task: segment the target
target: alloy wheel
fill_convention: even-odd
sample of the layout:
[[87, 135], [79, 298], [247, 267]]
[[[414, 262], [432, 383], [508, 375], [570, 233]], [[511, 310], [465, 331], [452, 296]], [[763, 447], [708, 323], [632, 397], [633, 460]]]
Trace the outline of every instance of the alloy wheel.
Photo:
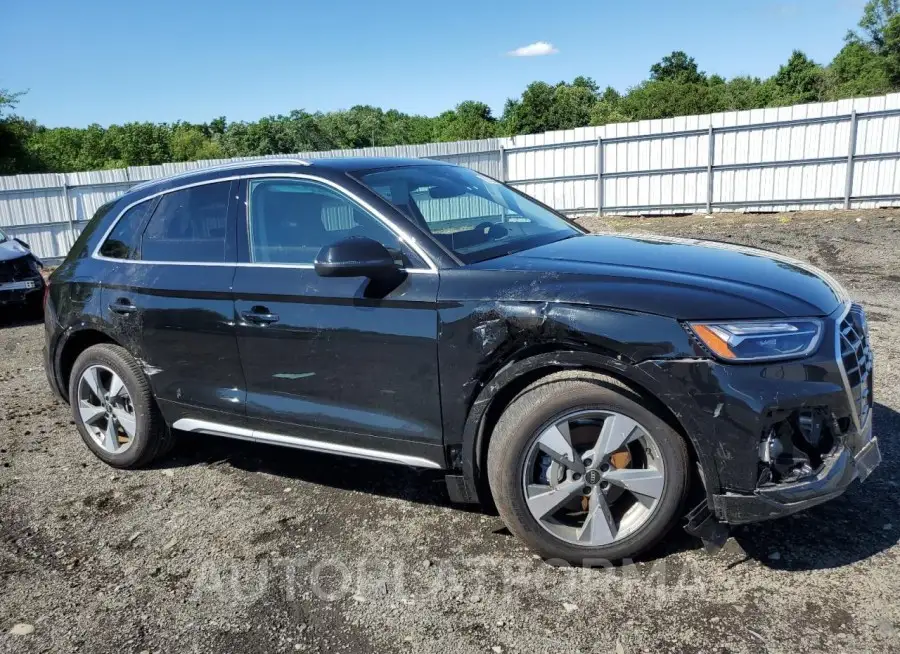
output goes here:
[[136, 420], [134, 406], [127, 388], [119, 375], [106, 366], [100, 365], [93, 365], [84, 370], [79, 380], [77, 401], [79, 414], [85, 428], [97, 445], [105, 451], [112, 454], [121, 454], [129, 448], [134, 440], [136, 429]]
[[625, 538], [647, 523], [656, 511], [665, 483], [665, 470], [657, 443], [646, 429], [633, 419], [614, 411], [591, 410], [571, 412], [539, 432], [530, 446], [523, 471], [523, 488], [528, 509], [540, 526], [554, 536], [570, 543], [587, 547], [607, 546]]

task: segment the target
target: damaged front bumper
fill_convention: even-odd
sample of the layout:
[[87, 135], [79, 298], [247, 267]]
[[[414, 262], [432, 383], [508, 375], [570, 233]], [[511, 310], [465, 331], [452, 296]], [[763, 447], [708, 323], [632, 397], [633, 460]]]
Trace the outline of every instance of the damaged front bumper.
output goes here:
[[19, 306], [35, 304], [39, 304], [42, 299], [44, 284], [42, 278], [38, 277], [33, 279], [0, 282], [0, 306], [15, 305]]
[[41, 273], [41, 263], [29, 253], [15, 258], [0, 261], [0, 306], [17, 305], [28, 305], [39, 304], [42, 299], [45, 283]]
[[[709, 360], [646, 361], [638, 367], [663, 385], [658, 395], [681, 421], [695, 448], [707, 491], [708, 518], [722, 523], [741, 524], [785, 516], [828, 501], [844, 492], [855, 479], [864, 480], [881, 461], [880, 445], [872, 433], [873, 398], [872, 359], [864, 313], [860, 307], [848, 304], [838, 308], [826, 322], [826, 333], [818, 352], [804, 359], [763, 364], [731, 365]], [[688, 521], [694, 528], [707, 519], [702, 512]]]
[[760, 486], [752, 494], [726, 493], [713, 495], [713, 512], [721, 521], [734, 525], [781, 517], [798, 512], [833, 499], [844, 492], [854, 480], [864, 481], [882, 461], [878, 440], [871, 435], [871, 416], [864, 429], [847, 442], [838, 446], [825, 460], [817, 473], [791, 482], [773, 483]]

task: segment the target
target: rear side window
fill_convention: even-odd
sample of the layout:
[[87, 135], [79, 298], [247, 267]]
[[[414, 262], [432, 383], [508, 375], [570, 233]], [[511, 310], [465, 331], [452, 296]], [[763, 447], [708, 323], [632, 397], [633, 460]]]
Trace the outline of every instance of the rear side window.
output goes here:
[[153, 204], [152, 199], [140, 203], [127, 210], [120, 218], [100, 249], [100, 255], [107, 257], [119, 259], [134, 259], [139, 258], [140, 232], [148, 213]]
[[147, 261], [194, 262], [225, 262], [227, 216], [230, 182], [220, 182], [198, 186], [169, 193], [162, 196], [143, 234], [141, 242], [141, 259]]

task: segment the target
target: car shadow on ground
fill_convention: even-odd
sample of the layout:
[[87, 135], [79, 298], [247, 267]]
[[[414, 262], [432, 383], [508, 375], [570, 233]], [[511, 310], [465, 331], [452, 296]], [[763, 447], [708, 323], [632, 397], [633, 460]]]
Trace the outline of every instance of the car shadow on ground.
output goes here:
[[37, 316], [33, 314], [29, 315], [27, 311], [18, 308], [0, 307], [0, 329], [8, 328], [21, 327], [39, 324], [43, 322], [43, 316]]
[[873, 435], [878, 438], [883, 460], [881, 464], [864, 483], [854, 482], [845, 494], [827, 503], [787, 518], [734, 528], [733, 535], [747, 556], [775, 569], [786, 570], [810, 570], [836, 568], [866, 559], [890, 548], [900, 540], [900, 494], [898, 450], [893, 437], [900, 432], [900, 414], [887, 406], [875, 403], [873, 420]]
[[451, 504], [447, 493], [442, 472], [307, 451], [191, 433], [180, 433], [178, 444], [171, 457], [160, 462], [160, 467], [186, 466], [201, 463], [222, 463], [243, 471], [267, 474], [329, 487], [406, 500], [418, 503], [466, 509], [466, 505]]
[[[890, 436], [900, 432], [900, 414], [881, 404], [875, 404], [873, 434], [878, 437], [884, 460], [864, 484], [855, 483], [844, 495], [823, 505], [787, 518], [734, 528], [731, 534], [746, 556], [732, 565], [753, 559], [773, 568], [787, 570], [806, 570], [841, 567], [870, 557], [893, 546], [900, 538], [900, 505], [896, 479], [900, 470], [894, 455], [896, 449]], [[227, 465], [242, 471], [267, 474], [292, 480], [476, 513], [494, 513], [478, 505], [463, 505], [450, 502], [441, 472], [425, 470], [197, 434], [182, 434], [173, 455], [158, 464], [160, 468], [210, 464]], [[639, 558], [650, 561], [688, 550], [701, 549], [701, 542], [677, 528], [662, 543]]]
[[[462, 512], [496, 516], [496, 509], [492, 506], [452, 503], [448, 496], [443, 472], [376, 462], [192, 433], [180, 433], [178, 444], [170, 457], [158, 463], [158, 468], [178, 467], [202, 464], [211, 465], [226, 465], [241, 471], [273, 475], [283, 479], [278, 485], [297, 481], [403, 500], [428, 505], [451, 508]], [[677, 527], [658, 545], [642, 555], [638, 560], [651, 561], [687, 550], [701, 549], [702, 543]], [[515, 538], [499, 520], [491, 529], [496, 535]]]

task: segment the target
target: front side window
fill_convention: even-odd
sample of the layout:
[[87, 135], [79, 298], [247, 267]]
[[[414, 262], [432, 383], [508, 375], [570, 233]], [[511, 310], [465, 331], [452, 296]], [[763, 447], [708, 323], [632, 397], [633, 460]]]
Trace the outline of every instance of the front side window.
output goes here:
[[122, 259], [134, 259], [139, 257], [140, 231], [149, 210], [153, 204], [152, 199], [135, 205], [126, 211], [120, 218], [100, 248], [100, 255], [111, 258]]
[[143, 234], [141, 241], [141, 259], [147, 261], [184, 262], [225, 262], [226, 230], [230, 182], [217, 182], [175, 191], [162, 196]]
[[369, 238], [382, 244], [391, 252], [399, 265], [406, 267], [422, 267], [421, 263], [401, 242], [398, 236], [354, 202], [334, 189], [316, 182], [285, 179], [265, 179], [249, 181], [248, 225], [251, 261], [259, 263], [300, 264], [312, 264], [321, 249], [342, 239], [356, 236]]
[[453, 166], [431, 165], [411, 166], [360, 172], [357, 176], [359, 180], [397, 208], [466, 263], [473, 263], [581, 234], [579, 230], [558, 215], [505, 186], [472, 170]]

